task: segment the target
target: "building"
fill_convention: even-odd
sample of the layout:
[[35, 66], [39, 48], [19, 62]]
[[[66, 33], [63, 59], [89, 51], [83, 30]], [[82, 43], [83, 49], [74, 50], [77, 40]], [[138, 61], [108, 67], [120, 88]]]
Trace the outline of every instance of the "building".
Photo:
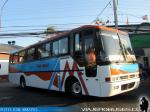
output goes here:
[[8, 75], [8, 68], [9, 60], [10, 52], [15, 51], [13, 50], [18, 50], [22, 48], [21, 46], [14, 45], [4, 44], [0, 44], [0, 76], [4, 76]]

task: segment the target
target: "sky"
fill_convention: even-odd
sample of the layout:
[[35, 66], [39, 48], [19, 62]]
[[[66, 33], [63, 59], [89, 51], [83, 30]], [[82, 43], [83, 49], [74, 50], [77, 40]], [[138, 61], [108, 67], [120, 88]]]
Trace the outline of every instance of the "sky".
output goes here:
[[[105, 22], [109, 20], [108, 26], [114, 24], [113, 9], [113, 7], [112, 0], [8, 0], [7, 4], [6, 2], [4, 9], [0, 11], [1, 19], [1, 23], [0, 34], [18, 33], [27, 32], [36, 32], [45, 31], [47, 27], [51, 26], [55, 28], [57, 30], [67, 30], [87, 24], [94, 24], [94, 21], [100, 13], [99, 20]], [[147, 15], [149, 19], [150, 17], [150, 0], [118, 0], [117, 6], [118, 10], [117, 9], [118, 17], [118, 23], [119, 25], [126, 24], [127, 18], [128, 18], [129, 25], [130, 24], [139, 24], [146, 21], [142, 20], [142, 16]], [[9, 41], [15, 40], [16, 41], [16, 45], [24, 46], [24, 47], [32, 44], [37, 42], [41, 40], [43, 40], [44, 39], [40, 37], [22, 36], [15, 38], [5, 38], [1, 36], [0, 37], [0, 43], [6, 43]], [[0, 10], [3, 5], [6, 0], [0, 0]], [[110, 1], [110, 3], [106, 8], [104, 7], [109, 3]], [[104, 10], [102, 14], [100, 14], [104, 8], [106, 9]]]

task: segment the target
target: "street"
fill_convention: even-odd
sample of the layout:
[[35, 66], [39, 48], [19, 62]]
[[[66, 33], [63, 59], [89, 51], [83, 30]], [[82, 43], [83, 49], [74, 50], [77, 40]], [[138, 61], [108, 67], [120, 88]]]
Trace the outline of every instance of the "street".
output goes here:
[[142, 83], [138, 89], [131, 92], [126, 93], [108, 98], [101, 98], [95, 97], [83, 96], [79, 98], [74, 97], [61, 92], [49, 91], [40, 89], [32, 88], [22, 89], [20, 88], [16, 85], [14, 85], [8, 82], [1, 82], [0, 85], [0, 106], [3, 107], [27, 107], [70, 107], [78, 107], [83, 109], [84, 107], [93, 108], [97, 107], [98, 108], [117, 108], [115, 107], [122, 108], [138, 108], [139, 104], [139, 100], [142, 96], [146, 96], [150, 101], [150, 85], [149, 83], [143, 84]]

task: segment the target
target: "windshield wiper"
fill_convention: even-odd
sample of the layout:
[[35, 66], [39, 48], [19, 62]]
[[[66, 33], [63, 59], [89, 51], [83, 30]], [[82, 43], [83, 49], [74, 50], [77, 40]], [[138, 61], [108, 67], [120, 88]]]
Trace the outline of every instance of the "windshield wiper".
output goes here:
[[120, 49], [124, 59], [126, 60], [124, 61], [128, 60], [126, 58], [125, 50], [121, 41], [119, 34], [117, 32], [117, 34], [119, 41], [119, 45], [121, 49]]
[[[129, 61], [131, 59], [132, 61], [134, 63], [136, 61], [132, 56], [130, 52], [127, 48], [126, 49], [124, 44], [123, 43], [123, 47], [125, 51], [125, 53], [127, 56], [127, 58]], [[131, 56], [129, 57], [128, 56], [129, 54]], [[130, 58], [129, 60], [128, 57], [129, 58]]]

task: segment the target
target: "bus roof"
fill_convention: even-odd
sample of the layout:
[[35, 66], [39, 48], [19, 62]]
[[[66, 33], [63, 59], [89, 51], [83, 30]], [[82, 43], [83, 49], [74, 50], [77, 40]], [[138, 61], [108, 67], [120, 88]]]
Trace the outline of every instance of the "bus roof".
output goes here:
[[[62, 37], [69, 35], [69, 33], [81, 30], [82, 29], [89, 28], [93, 28], [103, 30], [114, 32], [118, 33], [127, 34], [126, 32], [116, 29], [107, 27], [105, 26], [91, 25], [84, 25], [82, 26], [71, 30], [65, 31], [54, 36], [50, 38], [48, 38], [42, 41], [36, 43], [32, 45], [30, 45], [22, 49], [17, 51], [17, 52], [30, 48], [40, 44], [45, 43], [48, 41], [56, 39]], [[14, 51], [12, 54], [15, 53]]]
[[72, 31], [77, 30], [83, 29], [86, 28], [92, 28], [104, 30], [118, 33], [127, 34], [127, 32], [122, 31], [118, 29], [112, 28], [105, 26], [91, 25], [85, 25], [80, 27], [79, 27], [72, 30]]

